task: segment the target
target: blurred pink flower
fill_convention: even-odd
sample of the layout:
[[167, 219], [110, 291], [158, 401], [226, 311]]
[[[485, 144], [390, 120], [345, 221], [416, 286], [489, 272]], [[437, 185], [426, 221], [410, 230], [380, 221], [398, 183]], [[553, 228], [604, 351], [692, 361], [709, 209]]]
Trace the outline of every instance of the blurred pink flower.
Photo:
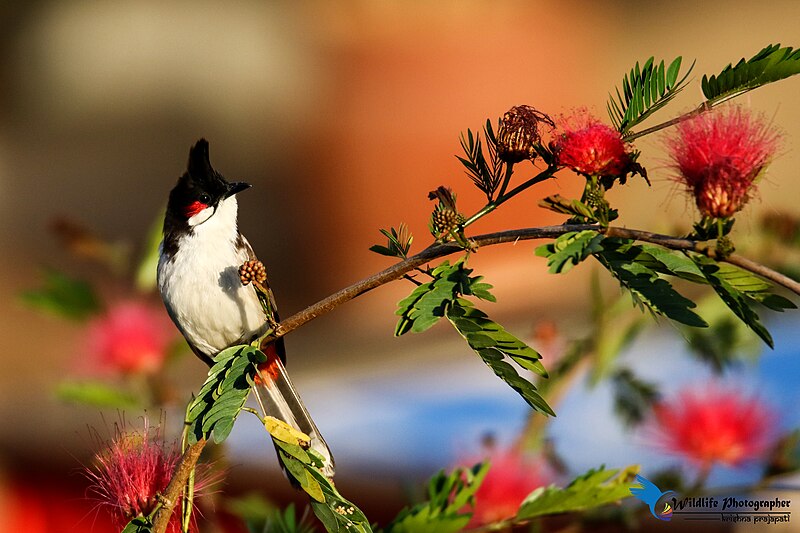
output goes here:
[[[86, 469], [86, 474], [92, 483], [88, 490], [98, 499], [100, 507], [107, 509], [119, 530], [135, 516], [148, 516], [157, 504], [156, 495], [164, 491], [180, 459], [181, 454], [176, 444], [168, 446], [157, 428], [154, 433], [147, 423], [142, 431], [121, 429], [111, 442], [95, 456], [95, 466]], [[195, 494], [200, 494], [216, 481], [215, 477], [209, 474], [209, 470], [202, 465], [197, 468], [195, 480]], [[180, 533], [180, 511], [181, 505], [179, 500], [166, 531], [173, 533]], [[198, 531], [196, 523], [191, 523], [190, 531]]]
[[761, 459], [767, 453], [775, 438], [775, 420], [766, 405], [753, 397], [745, 397], [740, 389], [725, 390], [716, 385], [694, 389], [685, 389], [669, 401], [657, 403], [653, 410], [653, 417], [647, 428], [655, 445], [666, 452], [682, 456], [703, 469], [710, 468], [715, 462], [728, 466], [739, 466], [746, 462]]
[[513, 447], [506, 449], [498, 449], [493, 445], [489, 445], [482, 456], [470, 458], [461, 464], [472, 464], [483, 461], [490, 461], [490, 468], [475, 496], [473, 515], [468, 527], [475, 527], [513, 517], [524, 499], [535, 489], [548, 484], [552, 481], [545, 463], [542, 459], [532, 457]]
[[670, 154], [679, 173], [679, 179], [694, 196], [697, 207], [703, 215], [713, 217], [730, 217], [740, 210], [750, 198], [754, 189], [755, 181], [778, 149], [780, 137], [775, 131], [770, 129], [763, 118], [753, 116], [750, 112], [739, 107], [730, 107], [726, 109], [707, 112], [677, 124], [675, 135], [667, 139], [667, 143]]
[[631, 155], [630, 147], [624, 142], [621, 135], [616, 129], [601, 122], [583, 109], [559, 121], [559, 132], [552, 145], [559, 164], [586, 176], [603, 176], [612, 177], [625, 175], [631, 170], [633, 161]]
[[87, 331], [87, 350], [89, 361], [100, 368], [125, 373], [155, 373], [162, 367], [173, 332], [172, 326], [164, 310], [139, 301], [126, 301], [115, 304], [103, 315], [90, 321]]

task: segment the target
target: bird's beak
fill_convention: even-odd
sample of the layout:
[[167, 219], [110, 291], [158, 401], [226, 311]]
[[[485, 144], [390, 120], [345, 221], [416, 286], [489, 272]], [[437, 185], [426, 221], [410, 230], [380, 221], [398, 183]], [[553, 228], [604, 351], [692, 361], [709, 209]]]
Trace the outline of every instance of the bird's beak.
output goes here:
[[251, 184], [243, 182], [237, 182], [228, 184], [228, 189], [225, 195], [225, 198], [228, 198], [251, 187]]

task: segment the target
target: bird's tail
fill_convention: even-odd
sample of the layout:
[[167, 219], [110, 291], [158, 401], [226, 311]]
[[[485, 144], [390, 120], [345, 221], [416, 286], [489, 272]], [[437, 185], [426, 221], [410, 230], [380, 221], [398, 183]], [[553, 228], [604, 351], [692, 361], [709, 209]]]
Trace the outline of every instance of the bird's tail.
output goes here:
[[333, 477], [335, 472], [334, 457], [289, 378], [281, 359], [277, 356], [274, 350], [267, 350], [268, 361], [259, 366], [259, 373], [253, 388], [258, 402], [264, 414], [279, 419], [310, 437], [310, 448], [319, 453], [325, 462], [321, 472], [329, 478]]

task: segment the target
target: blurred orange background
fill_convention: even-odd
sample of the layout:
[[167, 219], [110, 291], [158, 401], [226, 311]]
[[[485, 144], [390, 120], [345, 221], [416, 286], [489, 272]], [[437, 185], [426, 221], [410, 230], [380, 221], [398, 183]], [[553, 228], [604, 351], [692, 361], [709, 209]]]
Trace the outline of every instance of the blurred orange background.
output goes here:
[[[355, 2], [61, 1], [41, 1], [0, 6], [0, 237], [0, 316], [5, 342], [0, 388], [0, 485], [0, 532], [6, 509], [19, 499], [13, 487], [26, 486], [26, 502], [43, 494], [29, 487], [82, 484], [74, 472], [93, 450], [84, 428], [103, 424], [97, 409], [61, 404], [52, 391], [80, 356], [80, 329], [21, 306], [17, 294], [40, 283], [40, 266], [58, 267], [74, 275], [103, 281], [105, 296], [121, 297], [121, 288], [93, 266], [70, 257], [49, 230], [53, 218], [66, 215], [109, 239], [140, 247], [177, 177], [184, 171], [189, 146], [201, 136], [210, 140], [212, 164], [229, 179], [252, 182], [255, 188], [240, 196], [240, 226], [267, 267], [284, 317], [390, 264], [367, 247], [383, 240], [377, 229], [408, 222], [418, 251], [427, 244], [428, 192], [443, 184], [455, 188], [461, 209], [469, 214], [481, 207], [482, 194], [471, 186], [456, 158], [459, 133], [495, 119], [513, 105], [528, 104], [555, 116], [584, 105], [604, 120], [607, 95], [635, 61], [683, 56], [685, 65], [698, 58], [690, 86], [649, 123], [692, 108], [702, 100], [699, 79], [772, 43], [800, 46], [800, 3], [790, 0], [761, 4], [745, 1], [721, 3], [604, 1], [600, 2]], [[289, 368], [301, 389], [353, 387], [352, 380], [407, 374], [409, 367], [464, 361], [450, 332], [438, 328], [417, 338], [392, 339], [394, 305], [410, 288], [398, 282], [369, 293], [289, 335]], [[582, 324], [586, 271], [551, 277], [529, 243], [481, 250], [470, 263], [494, 285], [499, 302], [490, 312], [510, 329], [525, 336], [540, 319], [556, 320], [564, 329]], [[739, 100], [765, 114], [785, 133], [784, 153], [775, 161], [750, 213], [797, 210], [800, 125], [797, 79], [762, 88]], [[695, 209], [673, 182], [656, 134], [637, 143], [654, 186], [637, 179], [609, 194], [622, 213], [620, 224], [662, 232], [687, 223]], [[553, 223], [562, 219], [535, 206], [547, 194], [577, 195], [583, 184], [565, 172], [560, 178], [516, 199], [473, 227], [476, 233]], [[385, 495], [389, 511], [402, 505], [400, 479], [379, 475], [348, 476], [348, 465], [339, 465], [344, 492]], [[202, 383], [206, 368], [193, 358], [180, 361], [182, 393], [186, 397]], [[257, 487], [258, 468], [241, 459], [232, 477]], [[91, 531], [91, 520], [61, 531]], [[742, 230], [753, 223], [743, 215]]]

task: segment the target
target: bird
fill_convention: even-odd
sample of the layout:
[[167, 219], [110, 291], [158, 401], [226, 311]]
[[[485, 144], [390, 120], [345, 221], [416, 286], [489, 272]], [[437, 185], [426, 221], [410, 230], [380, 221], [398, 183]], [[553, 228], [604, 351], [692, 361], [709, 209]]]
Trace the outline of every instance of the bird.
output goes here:
[[660, 520], [667, 521], [671, 520], [673, 509], [668, 501], [663, 502], [664, 508], [660, 511], [655, 510], [659, 501], [663, 501], [665, 496], [671, 497], [677, 494], [673, 491], [662, 492], [654, 483], [638, 474], [636, 478], [637, 485], [631, 486], [630, 490], [631, 494], [645, 503], [649, 506], [651, 514]]
[[[169, 195], [164, 221], [157, 271], [157, 285], [168, 314], [195, 354], [211, 367], [215, 355], [231, 346], [249, 343], [277, 324], [279, 320], [273, 294], [267, 282], [264, 269], [244, 235], [239, 231], [237, 195], [252, 186], [244, 182], [230, 182], [211, 166], [208, 140], [200, 139], [191, 147], [186, 172], [181, 175]], [[309, 446], [320, 454], [323, 460], [322, 472], [331, 479], [335, 472], [333, 456], [285, 370], [286, 352], [282, 336], [266, 347], [267, 362], [261, 366], [253, 388], [257, 400], [265, 414], [279, 419], [310, 437]], [[262, 300], [254, 285], [240, 269], [245, 264], [261, 274]]]

